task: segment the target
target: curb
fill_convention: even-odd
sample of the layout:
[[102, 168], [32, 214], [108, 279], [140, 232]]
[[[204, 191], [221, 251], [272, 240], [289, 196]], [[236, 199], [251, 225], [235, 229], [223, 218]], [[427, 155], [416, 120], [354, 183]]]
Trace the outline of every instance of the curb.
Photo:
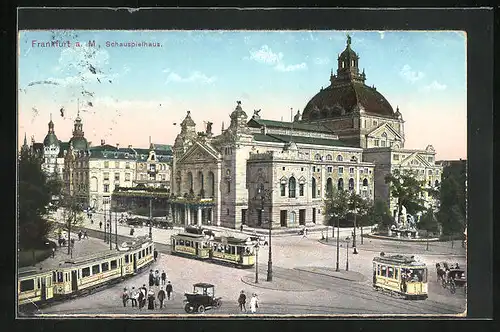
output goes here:
[[386, 236], [377, 235], [369, 234], [364, 234], [363, 237], [370, 238], [380, 239], [385, 240], [403, 242], [418, 243], [435, 242], [439, 242], [439, 238], [431, 238], [427, 239], [423, 238], [415, 239], [401, 238], [397, 238]]
[[[361, 280], [354, 280], [350, 278], [346, 277], [339, 276], [325, 273], [326, 272], [319, 272], [308, 270], [301, 268], [293, 268], [296, 270], [310, 273], [322, 275], [343, 280], [354, 282], [362, 282], [366, 281], [366, 277], [365, 276], [361, 274], [361, 276], [364, 278]], [[358, 271], [357, 273], [359, 273]]]
[[[269, 287], [264, 287], [265, 283], [268, 283], [266, 282], [259, 282], [258, 284], [246, 280], [244, 279], [248, 276], [243, 276], [240, 281], [247, 285], [252, 286], [263, 289], [274, 290], [274, 291], [293, 292], [308, 292], [315, 291], [318, 289], [311, 286], [309, 286], [293, 282], [297, 285], [295, 287], [291, 287], [286, 289], [281, 289], [276, 287], [272, 287], [272, 285]], [[303, 287], [305, 287], [310, 287], [307, 289]], [[276, 277], [273, 278], [276, 279]]]

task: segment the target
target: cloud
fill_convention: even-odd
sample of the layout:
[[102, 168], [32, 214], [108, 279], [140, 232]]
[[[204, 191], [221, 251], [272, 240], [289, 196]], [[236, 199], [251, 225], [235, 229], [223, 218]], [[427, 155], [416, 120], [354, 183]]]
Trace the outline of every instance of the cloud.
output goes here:
[[412, 70], [412, 69], [409, 65], [405, 64], [401, 70], [400, 72], [400, 76], [401, 76], [406, 80], [412, 83], [414, 83], [419, 80], [423, 78], [425, 75], [423, 72], [417, 71]]
[[250, 51], [250, 59], [256, 61], [260, 63], [269, 64], [276, 64], [282, 61], [283, 57], [283, 53], [275, 53], [270, 49], [268, 45], [264, 45], [258, 50]]
[[284, 72], [288, 72], [307, 69], [307, 64], [303, 62], [299, 64], [287, 65], [283, 62], [284, 55], [280, 52], [276, 53], [271, 50], [268, 45], [264, 45], [258, 50], [254, 50], [250, 51], [250, 57], [245, 57], [244, 59], [254, 60], [259, 63], [270, 65], [274, 65], [274, 69], [278, 71]]
[[447, 85], [439, 83], [435, 79], [432, 83], [423, 87], [422, 90], [427, 92], [432, 91], [442, 91], [446, 89], [447, 87]]
[[198, 71], [196, 71], [192, 72], [189, 76], [185, 77], [183, 77], [178, 74], [177, 73], [168, 71], [170, 73], [167, 77], [166, 83], [174, 82], [185, 83], [194, 83], [211, 84], [217, 80], [217, 76], [210, 76], [210, 77]]
[[385, 35], [385, 32], [383, 31], [378, 31], [379, 35], [380, 35], [380, 39], [384, 39]]
[[307, 64], [303, 62], [299, 64], [289, 65], [286, 66], [282, 63], [278, 63], [275, 67], [276, 70], [284, 72], [289, 72], [299, 70], [303, 70], [307, 69]]
[[318, 57], [313, 60], [315, 64], [320, 65], [324, 65], [329, 63], [330, 61], [331, 60], [327, 57], [323, 57], [323, 58]]

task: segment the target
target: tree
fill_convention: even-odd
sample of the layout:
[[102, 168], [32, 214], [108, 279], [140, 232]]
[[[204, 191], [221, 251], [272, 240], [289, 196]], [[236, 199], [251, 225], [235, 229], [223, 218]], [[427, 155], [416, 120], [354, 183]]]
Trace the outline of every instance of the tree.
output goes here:
[[349, 212], [349, 196], [347, 192], [343, 190], [327, 190], [326, 194], [326, 198], [324, 201], [324, 208], [325, 214], [333, 218], [328, 219], [330, 225], [334, 226], [333, 222], [334, 218], [339, 222], [342, 219], [346, 219]]
[[19, 244], [22, 249], [33, 249], [41, 246], [45, 243], [46, 237], [50, 230], [50, 223], [46, 220], [46, 216], [53, 192], [47, 183], [47, 177], [42, 170], [42, 159], [28, 149], [23, 149], [18, 160], [19, 169], [18, 176], [19, 185], [18, 200], [18, 218]]
[[462, 188], [455, 175], [449, 173], [443, 180], [440, 186], [440, 193], [439, 197], [440, 203], [440, 209], [437, 215], [438, 219], [442, 226], [444, 234], [449, 235], [463, 232], [465, 228], [465, 194], [464, 183]]
[[393, 223], [393, 221], [389, 207], [387, 203], [381, 200], [375, 200], [374, 204], [371, 207], [368, 213], [372, 220], [374, 224], [377, 224], [378, 229], [388, 230]]
[[358, 226], [357, 223], [358, 216], [361, 217], [361, 215], [365, 214], [368, 207], [366, 200], [352, 190], [348, 195], [348, 208], [350, 213], [353, 217], [353, 243], [354, 253], [357, 253], [356, 246], [356, 230]]
[[425, 182], [424, 180], [419, 180], [416, 173], [411, 170], [405, 170], [402, 172], [399, 170], [394, 170], [393, 173], [386, 175], [385, 182], [390, 185], [391, 196], [397, 199], [398, 213], [398, 222], [401, 222], [402, 206], [405, 206], [407, 213], [414, 215], [418, 212], [425, 210], [423, 197]]
[[428, 251], [428, 245], [429, 245], [428, 241], [430, 232], [434, 232], [433, 233], [438, 231], [438, 223], [433, 210], [432, 208], [428, 208], [421, 216], [417, 226], [420, 229], [426, 230], [427, 244], [426, 248]]

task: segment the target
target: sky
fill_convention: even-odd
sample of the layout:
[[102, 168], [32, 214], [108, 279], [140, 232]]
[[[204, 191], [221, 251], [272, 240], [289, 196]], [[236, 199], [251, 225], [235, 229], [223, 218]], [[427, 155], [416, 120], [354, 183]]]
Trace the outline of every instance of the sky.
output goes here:
[[[18, 139], [21, 146], [25, 135], [43, 142], [51, 115], [58, 139], [65, 141], [72, 137], [73, 123], [79, 108], [86, 139], [96, 146], [104, 139], [110, 145], [148, 147], [150, 138], [155, 143], [172, 145], [180, 129], [179, 125], [189, 109], [199, 131], [204, 131], [204, 121], [213, 122], [213, 133], [219, 134], [223, 121], [226, 128], [238, 100], [250, 119], [255, 109], [261, 109], [260, 116], [265, 119], [290, 121], [290, 113], [302, 112], [306, 104], [321, 88], [329, 85], [330, 70], [337, 71], [337, 56], [345, 49], [347, 32], [352, 38], [351, 48], [360, 56], [359, 67], [365, 69], [367, 85], [376, 87], [394, 108], [398, 107], [405, 121], [405, 148], [423, 149], [431, 143], [436, 150], [438, 160], [466, 158], [467, 135], [466, 130], [466, 34], [458, 31], [428, 32], [370, 31], [110, 31], [20, 31], [18, 54]], [[58, 46], [46, 47], [46, 42], [60, 41]]]

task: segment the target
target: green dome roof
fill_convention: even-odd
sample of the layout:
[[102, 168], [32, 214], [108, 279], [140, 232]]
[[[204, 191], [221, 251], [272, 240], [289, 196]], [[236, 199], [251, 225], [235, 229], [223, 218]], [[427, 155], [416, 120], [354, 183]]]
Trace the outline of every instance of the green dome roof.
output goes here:
[[83, 137], [74, 137], [70, 139], [69, 143], [73, 145], [73, 149], [78, 150], [88, 150], [88, 144], [87, 140]]
[[45, 138], [43, 142], [43, 145], [46, 146], [50, 146], [52, 145], [59, 146], [59, 141], [55, 134], [53, 133], [48, 133]]

